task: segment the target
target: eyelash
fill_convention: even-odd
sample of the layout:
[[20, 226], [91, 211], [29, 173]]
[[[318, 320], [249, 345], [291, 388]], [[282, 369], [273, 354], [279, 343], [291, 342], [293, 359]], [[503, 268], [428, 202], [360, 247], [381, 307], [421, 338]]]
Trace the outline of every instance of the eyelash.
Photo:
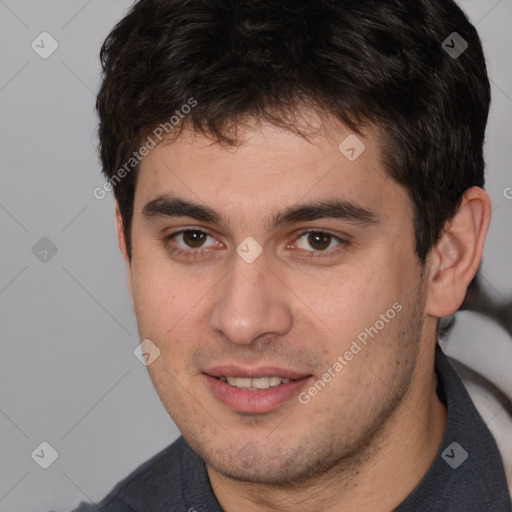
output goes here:
[[[214, 238], [214, 236], [208, 231], [201, 229], [188, 228], [172, 233], [165, 237], [162, 241], [165, 249], [178, 256], [184, 257], [188, 259], [197, 258], [210, 251], [207, 249], [194, 249], [186, 250], [174, 247], [170, 247], [170, 242], [181, 234], [188, 232], [194, 232], [208, 235]], [[342, 251], [349, 242], [328, 231], [308, 228], [300, 231], [296, 237], [295, 241], [299, 239], [303, 236], [311, 233], [328, 235], [333, 239], [339, 243], [335, 248], [323, 251], [306, 251], [310, 254], [306, 256], [301, 256], [301, 258], [328, 257], [332, 257]]]

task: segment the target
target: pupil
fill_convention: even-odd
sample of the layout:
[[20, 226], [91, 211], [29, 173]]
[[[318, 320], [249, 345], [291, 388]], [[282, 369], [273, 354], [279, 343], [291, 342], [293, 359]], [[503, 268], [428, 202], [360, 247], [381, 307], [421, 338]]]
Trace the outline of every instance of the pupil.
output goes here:
[[[326, 249], [329, 245], [330, 241], [330, 235], [323, 233], [310, 233], [308, 238], [308, 242], [312, 245], [311, 246], [318, 250], [322, 250]], [[320, 245], [320, 247], [317, 246]]]

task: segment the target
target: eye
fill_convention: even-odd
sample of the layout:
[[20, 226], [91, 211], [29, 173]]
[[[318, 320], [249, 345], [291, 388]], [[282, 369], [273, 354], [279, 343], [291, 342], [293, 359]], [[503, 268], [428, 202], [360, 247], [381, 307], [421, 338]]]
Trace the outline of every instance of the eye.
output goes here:
[[[297, 239], [296, 246], [309, 252], [318, 253], [327, 253], [330, 255], [339, 251], [331, 251], [333, 248], [345, 245], [347, 243], [340, 238], [328, 232], [315, 230], [308, 230], [301, 233]], [[313, 251], [310, 250], [312, 247]]]
[[[186, 229], [168, 235], [163, 240], [163, 245], [169, 252], [178, 256], [192, 257], [201, 255], [205, 251], [204, 248], [214, 246], [218, 243], [213, 236], [203, 230], [195, 229]], [[214, 243], [209, 245], [205, 245], [208, 239], [211, 239]]]
[[203, 231], [197, 230], [184, 230], [179, 232], [172, 235], [175, 240], [179, 243], [184, 244], [184, 248], [198, 249], [202, 247], [207, 239], [210, 238], [214, 240], [212, 236], [207, 233]]

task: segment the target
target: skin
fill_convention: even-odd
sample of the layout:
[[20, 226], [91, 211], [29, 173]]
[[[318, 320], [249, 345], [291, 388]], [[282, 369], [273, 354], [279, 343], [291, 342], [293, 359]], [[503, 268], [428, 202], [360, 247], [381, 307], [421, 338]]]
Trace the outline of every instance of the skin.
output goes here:
[[[161, 354], [147, 369], [161, 401], [193, 449], [205, 460], [214, 493], [225, 511], [390, 511], [416, 487], [436, 456], [446, 424], [446, 409], [437, 397], [434, 363], [437, 318], [453, 313], [462, 302], [467, 287], [478, 267], [492, 211], [487, 193], [476, 187], [467, 190], [461, 206], [422, 267], [414, 251], [412, 206], [405, 190], [386, 175], [380, 161], [379, 132], [369, 128], [363, 140], [367, 149], [352, 163], [337, 148], [350, 132], [338, 122], [321, 122], [310, 112], [317, 128], [307, 140], [275, 126], [253, 122], [240, 127], [241, 145], [227, 149], [204, 136], [186, 130], [175, 142], [159, 145], [141, 162], [135, 194], [131, 262], [127, 256], [120, 213], [116, 212], [119, 244], [127, 265], [129, 286], [141, 340], [150, 338]], [[257, 414], [237, 413], [216, 399], [205, 383], [204, 370], [218, 364], [258, 366], [271, 365], [297, 370], [319, 379], [365, 328], [372, 326], [398, 301], [402, 309], [307, 405], [293, 397], [272, 412]], [[374, 212], [377, 221], [369, 225], [328, 217], [269, 229], [271, 215], [301, 202], [341, 198]], [[172, 195], [204, 205], [222, 214], [227, 224], [214, 224], [187, 217], [143, 216], [144, 205], [163, 195]], [[264, 250], [254, 262], [248, 263], [235, 252], [238, 245], [250, 235]], [[165, 237], [184, 229], [208, 232], [201, 245], [190, 245], [191, 238], [175, 237], [164, 243]], [[327, 249], [299, 231], [307, 228], [329, 233], [347, 242], [327, 237]], [[170, 249], [204, 252], [188, 259]]]

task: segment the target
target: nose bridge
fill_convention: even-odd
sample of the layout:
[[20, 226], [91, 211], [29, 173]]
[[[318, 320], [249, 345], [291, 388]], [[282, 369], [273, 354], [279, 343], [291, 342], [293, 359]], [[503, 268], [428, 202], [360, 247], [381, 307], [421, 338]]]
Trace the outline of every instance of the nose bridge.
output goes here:
[[268, 267], [263, 253], [251, 262], [247, 262], [242, 256], [236, 255], [232, 268], [223, 281], [223, 285], [219, 289], [210, 317], [210, 326], [213, 331], [220, 332], [232, 342], [242, 344], [248, 344], [263, 334], [284, 334], [291, 328], [292, 322], [291, 311], [287, 304], [285, 291], [282, 284]]

